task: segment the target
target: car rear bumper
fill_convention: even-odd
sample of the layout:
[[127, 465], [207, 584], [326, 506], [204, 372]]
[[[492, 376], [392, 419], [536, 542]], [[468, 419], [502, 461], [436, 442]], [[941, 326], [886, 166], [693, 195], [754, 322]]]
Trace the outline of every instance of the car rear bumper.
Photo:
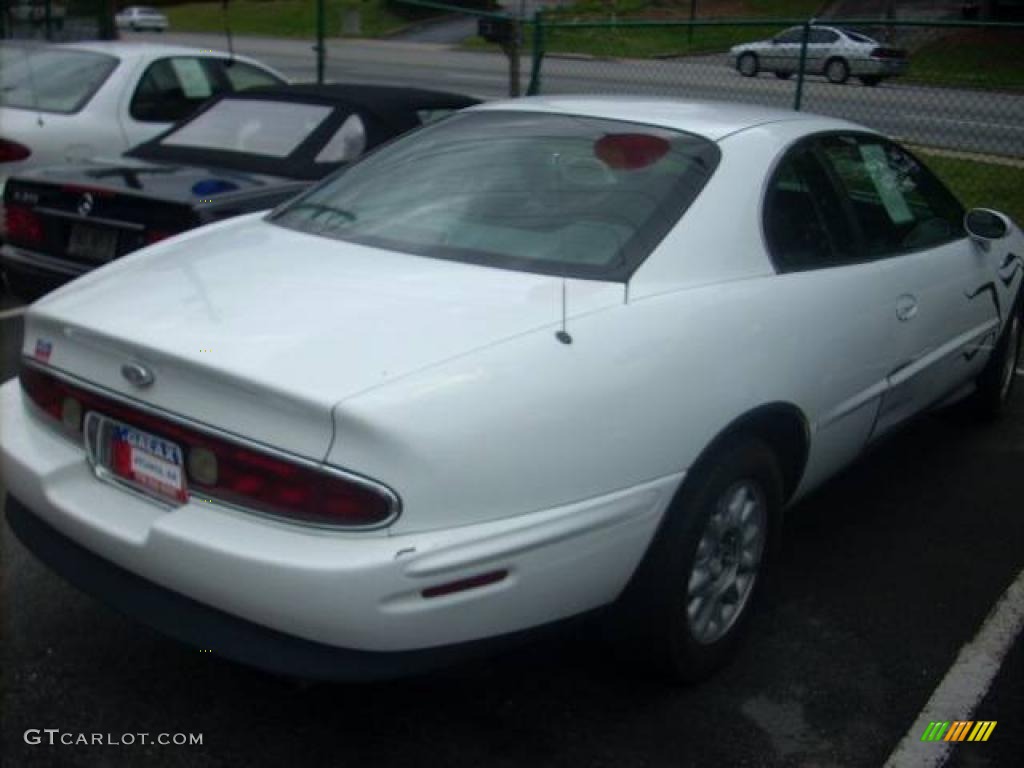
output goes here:
[[48, 567], [81, 590], [101, 600], [125, 614], [177, 640], [266, 671], [303, 678], [355, 682], [381, 680], [424, 673], [462, 661], [497, 652], [563, 626], [561, 621], [527, 632], [514, 633], [480, 641], [406, 652], [377, 652], [346, 649], [310, 641], [254, 624], [200, 603], [144, 579], [93, 554], [53, 528], [15, 498], [7, 496], [5, 510], [9, 526], [23, 545]]
[[[276, 669], [263, 650], [253, 657], [229, 647], [231, 636], [267, 633], [266, 648], [277, 648], [286, 637], [318, 659], [328, 649], [344, 649], [344, 653], [424, 654], [424, 659], [396, 657], [398, 674], [409, 664], [435, 663], [425, 652], [453, 653], [445, 648], [474, 642], [510, 635], [591, 611], [613, 601], [623, 589], [647, 547], [681, 477], [677, 475], [594, 500], [499, 521], [400, 535], [330, 531], [269, 520], [195, 497], [173, 510], [96, 479], [80, 447], [27, 411], [19, 385], [12, 380], [0, 388], [0, 466], [17, 516], [32, 515], [25, 531], [50, 530], [90, 556], [143, 582], [126, 590], [135, 595], [144, 587], [175, 597], [180, 609], [227, 618], [197, 620], [195, 631], [172, 623], [167, 631], [174, 636], [256, 665]], [[110, 577], [81, 584], [157, 628], [167, 628], [145, 610], [142, 599], [119, 596]], [[505, 574], [494, 583], [439, 596], [428, 596], [424, 590], [498, 572]], [[298, 664], [297, 673], [323, 676]], [[76, 570], [67, 576], [76, 583], [85, 578]], [[217, 628], [234, 623], [252, 630]]]

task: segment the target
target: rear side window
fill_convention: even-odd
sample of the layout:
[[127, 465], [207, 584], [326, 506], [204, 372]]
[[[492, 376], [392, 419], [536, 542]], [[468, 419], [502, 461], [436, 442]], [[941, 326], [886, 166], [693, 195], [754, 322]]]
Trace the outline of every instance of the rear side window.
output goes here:
[[144, 122], [174, 122], [188, 116], [210, 97], [226, 90], [227, 85], [215, 70], [203, 58], [187, 57], [174, 57], [156, 61], [149, 66], [138, 84], [130, 105], [130, 114], [135, 119]]
[[241, 61], [227, 62], [218, 61], [214, 64], [221, 69], [229, 84], [232, 91], [236, 92], [258, 87], [282, 84], [282, 80], [259, 68]]
[[893, 143], [872, 136], [832, 136], [821, 140], [822, 154], [847, 201], [863, 237], [864, 258], [878, 258], [939, 245], [964, 236], [962, 224], [964, 212], [956, 198], [922, 165], [910, 154]]
[[16, 45], [4, 45], [0, 50], [0, 106], [67, 114], [76, 112], [83, 108], [118, 65], [118, 59], [112, 56], [92, 52], [52, 49], [32, 49]]
[[764, 225], [767, 244], [776, 266], [782, 271], [797, 271], [834, 266], [856, 260], [858, 251], [856, 235], [844, 210], [842, 201], [817, 158], [811, 144], [804, 144], [789, 152], [773, 176], [766, 195]]

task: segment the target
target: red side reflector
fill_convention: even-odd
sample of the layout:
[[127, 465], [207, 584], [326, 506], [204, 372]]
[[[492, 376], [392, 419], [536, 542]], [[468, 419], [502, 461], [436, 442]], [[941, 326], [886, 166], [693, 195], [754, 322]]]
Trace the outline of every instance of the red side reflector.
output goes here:
[[27, 158], [31, 155], [31, 150], [27, 147], [15, 141], [0, 138], [0, 163], [21, 161]]
[[19, 205], [7, 205], [5, 209], [6, 239], [15, 244], [38, 245], [44, 241], [44, 231], [41, 218], [29, 208]]
[[477, 588], [502, 581], [508, 576], [508, 570], [498, 570], [454, 581], [424, 589], [421, 593], [424, 598], [432, 598]]
[[670, 143], [665, 139], [652, 134], [607, 134], [594, 143], [594, 155], [611, 168], [618, 170], [635, 170], [645, 168], [658, 162], [670, 149]]

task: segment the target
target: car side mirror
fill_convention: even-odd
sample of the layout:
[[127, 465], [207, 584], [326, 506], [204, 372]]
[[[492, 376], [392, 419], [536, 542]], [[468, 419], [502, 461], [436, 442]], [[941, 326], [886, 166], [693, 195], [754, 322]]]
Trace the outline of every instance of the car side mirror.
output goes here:
[[1011, 230], [1011, 222], [1009, 218], [1000, 212], [983, 208], [976, 208], [967, 212], [964, 218], [964, 227], [971, 238], [984, 244], [1005, 237]]

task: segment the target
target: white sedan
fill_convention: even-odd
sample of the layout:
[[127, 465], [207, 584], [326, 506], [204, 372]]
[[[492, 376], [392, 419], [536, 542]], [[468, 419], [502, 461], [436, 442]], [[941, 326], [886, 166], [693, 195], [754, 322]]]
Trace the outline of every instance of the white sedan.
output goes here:
[[0, 387], [0, 452], [11, 528], [36, 555], [76, 584], [180, 639], [251, 664], [306, 676], [365, 679], [421, 669], [570, 618], [604, 609], [636, 657], [683, 681], [704, 677], [730, 658], [750, 621], [785, 509], [905, 421], [928, 409], [968, 397], [980, 415], [997, 415], [1011, 396], [1020, 349], [1023, 234], [1006, 216], [983, 208], [968, 212], [912, 154], [880, 135], [845, 121], [755, 107], [637, 99], [557, 97], [480, 105], [393, 142], [279, 209], [208, 226], [135, 253], [60, 289], [28, 309], [20, 379]]
[[0, 43], [0, 192], [6, 178], [35, 167], [78, 162], [97, 156], [115, 156], [154, 136], [191, 113], [214, 94], [287, 82], [282, 75], [255, 61], [214, 51], [175, 46], [118, 42], [98, 42], [46, 45], [8, 41]]
[[158, 32], [166, 31], [169, 25], [166, 15], [152, 7], [128, 6], [114, 16], [115, 25], [119, 29], [129, 29], [134, 31], [151, 30]]

